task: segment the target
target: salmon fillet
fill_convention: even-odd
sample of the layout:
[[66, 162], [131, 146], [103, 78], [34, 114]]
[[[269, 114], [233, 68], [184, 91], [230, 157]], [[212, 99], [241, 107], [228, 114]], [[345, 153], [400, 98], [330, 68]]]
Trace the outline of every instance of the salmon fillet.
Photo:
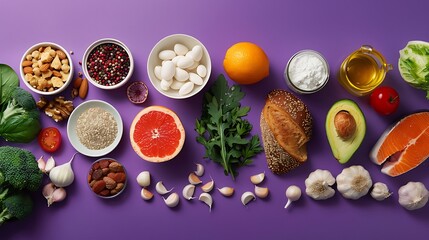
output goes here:
[[404, 118], [395, 125], [389, 130], [384, 133], [378, 141], [370, 153], [370, 157], [373, 162], [379, 165], [383, 164], [382, 172], [390, 176], [398, 176], [416, 167], [426, 160], [429, 156], [429, 112], [423, 112], [410, 115]]

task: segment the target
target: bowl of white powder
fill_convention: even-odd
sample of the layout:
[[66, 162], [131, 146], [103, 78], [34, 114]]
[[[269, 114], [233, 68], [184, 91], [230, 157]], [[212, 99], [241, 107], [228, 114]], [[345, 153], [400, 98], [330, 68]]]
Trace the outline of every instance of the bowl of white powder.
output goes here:
[[82, 154], [92, 157], [98, 157], [106, 155], [116, 148], [121, 139], [123, 131], [123, 123], [120, 114], [113, 106], [106, 102], [99, 100], [90, 100], [79, 105], [72, 113], [69, 118], [67, 126], [67, 132], [69, 140], [75, 149]]
[[284, 74], [285, 79], [287, 84], [290, 89], [297, 93], [304, 94], [309, 94], [314, 93], [320, 90], [325, 86], [329, 79], [329, 66], [326, 60], [319, 52], [312, 50], [302, 50], [293, 55], [288, 62], [285, 69]]

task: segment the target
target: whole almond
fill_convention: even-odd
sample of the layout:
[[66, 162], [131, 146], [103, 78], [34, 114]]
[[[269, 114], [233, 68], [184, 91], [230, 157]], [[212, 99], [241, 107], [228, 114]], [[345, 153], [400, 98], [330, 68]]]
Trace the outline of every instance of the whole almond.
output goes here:
[[110, 190], [106, 189], [104, 190], [100, 192], [99, 191], [99, 195], [104, 196], [108, 196], [110, 194]]
[[79, 89], [79, 88], [81, 85], [83, 79], [81, 77], [77, 77], [74, 81], [73, 83], [73, 87], [77, 89]]
[[83, 99], [86, 98], [88, 90], [88, 81], [85, 77], [82, 81], [82, 82], [79, 88], [79, 97]]
[[102, 169], [98, 169], [94, 170], [91, 177], [93, 178], [91, 179], [97, 180], [101, 179], [103, 177], [103, 173]]
[[106, 188], [110, 190], [116, 188], [117, 184], [112, 178], [108, 177], [103, 177], [103, 180], [106, 184]]
[[99, 163], [101, 168], [108, 168], [109, 164], [109, 161], [107, 160], [101, 160]]
[[107, 176], [114, 180], [115, 182], [120, 183], [124, 183], [126, 179], [126, 176], [124, 172], [120, 172], [114, 173], [112, 172], [107, 175]]
[[57, 78], [62, 78], [62, 74], [58, 71], [54, 70], [52, 72], [54, 76], [59, 77]]
[[67, 56], [66, 55], [63, 51], [59, 50], [57, 50], [56, 53], [57, 55], [61, 60], [66, 59]]
[[103, 180], [100, 180], [96, 181], [92, 187], [92, 190], [96, 193], [98, 193], [96, 194], [100, 193], [104, 188], [105, 190], [106, 184]]
[[33, 71], [32, 67], [24, 67], [23, 70], [24, 74], [32, 74], [33, 72]]
[[29, 60], [26, 60], [22, 62], [22, 66], [25, 67], [32, 66], [33, 62]]
[[50, 64], [48, 63], [43, 64], [40, 68], [40, 71], [43, 72], [47, 72], [49, 69]]
[[123, 170], [123, 168], [121, 164], [117, 162], [113, 162], [109, 164], [109, 169], [113, 172], [122, 172]]

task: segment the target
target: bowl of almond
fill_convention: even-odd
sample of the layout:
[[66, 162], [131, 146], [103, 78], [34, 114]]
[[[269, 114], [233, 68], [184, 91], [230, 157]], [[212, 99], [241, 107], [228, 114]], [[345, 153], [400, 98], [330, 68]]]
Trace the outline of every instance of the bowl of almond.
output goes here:
[[20, 75], [25, 85], [32, 91], [41, 95], [55, 95], [65, 90], [72, 80], [73, 74], [73, 64], [69, 53], [61, 46], [55, 43], [49, 42], [41, 42], [30, 47], [24, 54], [21, 59], [20, 66]]

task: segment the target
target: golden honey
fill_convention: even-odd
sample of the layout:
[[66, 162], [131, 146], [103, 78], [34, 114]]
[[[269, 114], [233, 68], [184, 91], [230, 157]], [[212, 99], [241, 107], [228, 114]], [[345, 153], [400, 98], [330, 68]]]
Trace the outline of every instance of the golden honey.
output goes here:
[[352, 94], [358, 96], [363, 96], [369, 93], [382, 83], [387, 72], [392, 69], [392, 65], [386, 63], [385, 58], [377, 51], [370, 46], [365, 45], [348, 56], [343, 62], [340, 68], [339, 75], [339, 81], [342, 86]]

